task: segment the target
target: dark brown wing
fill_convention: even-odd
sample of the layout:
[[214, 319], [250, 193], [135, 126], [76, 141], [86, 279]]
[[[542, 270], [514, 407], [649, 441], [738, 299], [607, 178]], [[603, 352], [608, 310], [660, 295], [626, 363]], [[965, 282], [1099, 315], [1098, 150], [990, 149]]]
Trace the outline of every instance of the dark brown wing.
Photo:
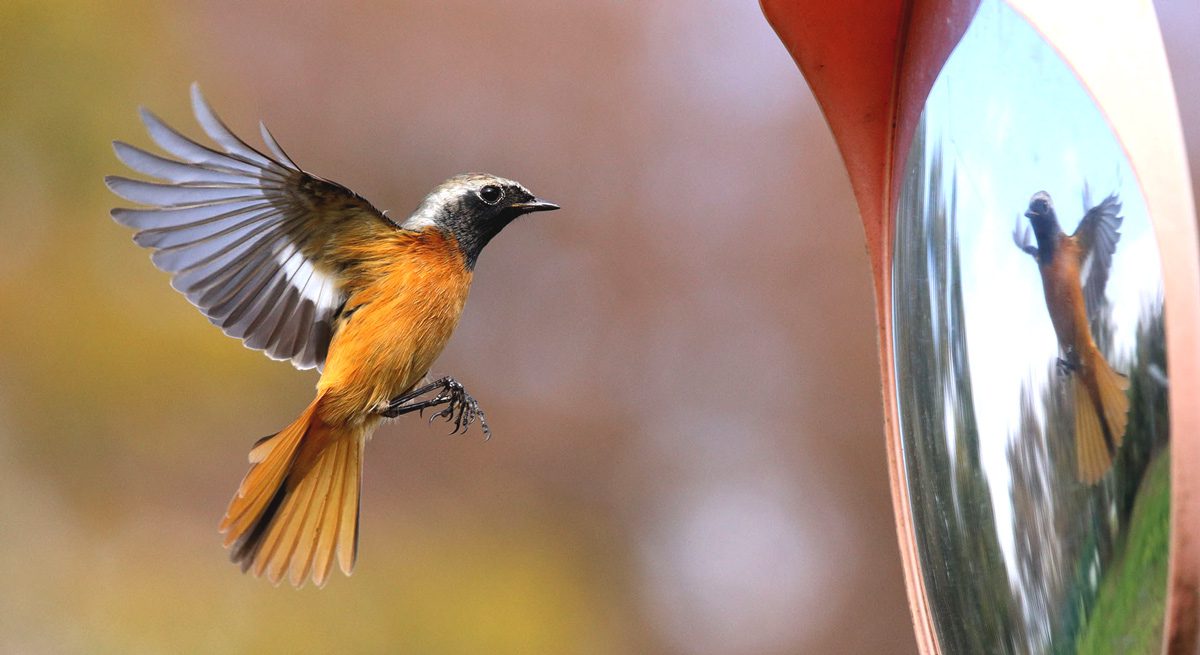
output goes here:
[[140, 114], [154, 142], [177, 160], [157, 156], [121, 142], [113, 142], [118, 158], [132, 169], [165, 182], [152, 183], [111, 176], [104, 181], [115, 194], [150, 208], [111, 210], [115, 221], [137, 230], [135, 242], [153, 250], [154, 265], [173, 275], [172, 284], [228, 335], [242, 339], [247, 347], [264, 351], [271, 359], [288, 359], [300, 370], [323, 365], [335, 317], [347, 295], [337, 271], [323, 264], [321, 254], [328, 243], [346, 230], [396, 229], [377, 209], [344, 187], [301, 171], [260, 124], [263, 139], [272, 157], [248, 145], [228, 129], [206, 103], [197, 86], [192, 86], [193, 109], [200, 125], [221, 150], [212, 149], [181, 135], [145, 109]]
[[1118, 215], [1122, 206], [1116, 194], [1112, 193], [1099, 204], [1087, 211], [1072, 237], [1080, 247], [1081, 257], [1080, 267], [1083, 290], [1089, 320], [1095, 318], [1103, 299], [1115, 249], [1120, 237], [1119, 228], [1124, 218]]

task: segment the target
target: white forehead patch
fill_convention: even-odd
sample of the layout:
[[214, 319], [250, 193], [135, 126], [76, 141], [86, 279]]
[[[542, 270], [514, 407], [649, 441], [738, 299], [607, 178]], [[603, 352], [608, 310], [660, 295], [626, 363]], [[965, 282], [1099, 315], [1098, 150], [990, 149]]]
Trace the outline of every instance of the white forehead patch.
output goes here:
[[477, 174], [468, 174], [461, 176], [457, 176], [441, 184], [426, 196], [418, 208], [401, 224], [401, 228], [417, 231], [438, 225], [437, 218], [444, 208], [458, 199], [465, 191], [477, 189], [488, 184], [492, 184], [507, 188], [516, 187], [528, 194], [527, 190], [517, 182], [503, 178]]

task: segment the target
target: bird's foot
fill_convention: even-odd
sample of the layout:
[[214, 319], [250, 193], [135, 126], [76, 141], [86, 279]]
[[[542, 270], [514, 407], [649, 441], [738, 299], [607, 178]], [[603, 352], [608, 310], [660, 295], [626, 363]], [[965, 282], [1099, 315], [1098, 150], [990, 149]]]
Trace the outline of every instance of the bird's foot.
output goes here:
[[1067, 350], [1065, 358], [1061, 357], [1056, 359], [1056, 366], [1060, 375], [1067, 376], [1079, 370], [1080, 366], [1079, 356], [1073, 350]]
[[[445, 405], [445, 407], [430, 417], [430, 422], [438, 418], [443, 418], [454, 423], [451, 434], [467, 431], [471, 424], [478, 420], [486, 439], [490, 438], [490, 429], [486, 421], [486, 417], [478, 402], [465, 390], [464, 386], [452, 377], [446, 376], [436, 381], [413, 390], [395, 398], [379, 413], [385, 417], [392, 418], [414, 411], [423, 413], [424, 409]], [[418, 400], [419, 396], [438, 390], [437, 395], [430, 399]]]
[[445, 389], [439, 394], [438, 398], [446, 398], [446, 407], [439, 412], [430, 417], [430, 422], [438, 418], [454, 422], [454, 427], [451, 433], [466, 432], [470, 425], [478, 420], [486, 439], [490, 437], [490, 429], [486, 421], [486, 417], [478, 402], [469, 394], [461, 384], [451, 378], [446, 378]]
[[1036, 257], [1038, 253], [1038, 249], [1028, 225], [1023, 224], [1019, 215], [1013, 230], [1012, 237], [1014, 244], [1021, 250], [1027, 254]]

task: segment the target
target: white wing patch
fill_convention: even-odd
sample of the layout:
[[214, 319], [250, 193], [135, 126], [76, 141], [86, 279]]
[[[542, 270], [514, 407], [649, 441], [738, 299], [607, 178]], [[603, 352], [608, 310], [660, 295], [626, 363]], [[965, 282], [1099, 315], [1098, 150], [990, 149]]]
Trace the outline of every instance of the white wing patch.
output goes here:
[[341, 301], [337, 292], [337, 282], [333, 277], [318, 271], [311, 261], [304, 257], [290, 242], [277, 256], [281, 271], [299, 290], [301, 297], [313, 303], [318, 313], [328, 312], [337, 308]]

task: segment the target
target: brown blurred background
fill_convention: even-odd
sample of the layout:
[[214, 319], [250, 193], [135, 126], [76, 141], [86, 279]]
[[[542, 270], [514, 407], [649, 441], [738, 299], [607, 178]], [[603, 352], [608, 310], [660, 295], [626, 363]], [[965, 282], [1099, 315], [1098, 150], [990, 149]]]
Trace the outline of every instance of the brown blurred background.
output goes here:
[[[831, 138], [800, 75], [752, 2], [412, 2], [183, 2], [6, 0], [0, 11], [0, 401], [0, 652], [821, 653], [914, 652], [888, 497], [869, 271], [853, 198]], [[367, 451], [360, 558], [355, 576], [297, 592], [243, 576], [227, 562], [215, 529], [253, 440], [286, 424], [309, 400], [316, 376], [246, 350], [205, 322], [106, 213], [117, 201], [101, 185], [103, 174], [123, 172], [107, 144], [115, 137], [149, 147], [134, 110], [142, 103], [194, 137], [186, 86], [195, 79], [234, 130], [250, 137], [260, 117], [300, 164], [404, 216], [436, 182], [459, 171], [482, 170], [515, 177], [565, 209], [521, 220], [488, 247], [462, 324], [434, 372], [456, 374], [485, 406], [496, 437], [450, 436], [412, 416], [380, 430]], [[1192, 143], [1200, 142], [1200, 19], [1191, 0], [1159, 2]]]

